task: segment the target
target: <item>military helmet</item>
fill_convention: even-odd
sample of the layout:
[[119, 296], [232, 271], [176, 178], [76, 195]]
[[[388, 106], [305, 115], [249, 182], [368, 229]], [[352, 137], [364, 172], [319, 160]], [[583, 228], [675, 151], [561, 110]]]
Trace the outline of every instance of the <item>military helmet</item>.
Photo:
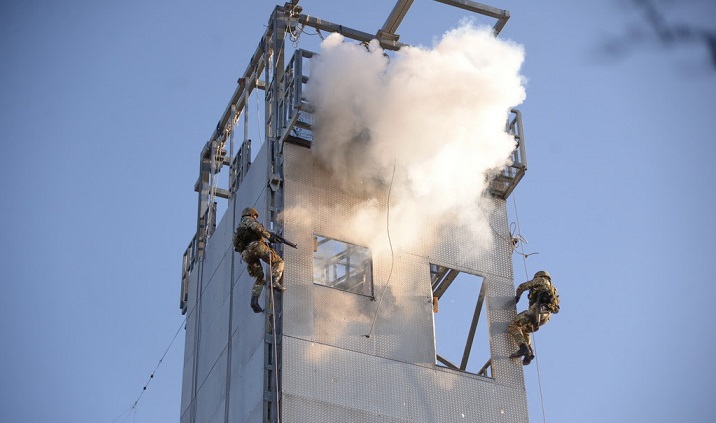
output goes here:
[[259, 217], [257, 216], [259, 215], [257, 211], [257, 210], [251, 207], [246, 207], [242, 212], [242, 217], [247, 216]]
[[551, 280], [551, 278], [550, 274], [546, 271], [539, 271], [535, 273], [534, 278], [543, 277], [545, 277]]

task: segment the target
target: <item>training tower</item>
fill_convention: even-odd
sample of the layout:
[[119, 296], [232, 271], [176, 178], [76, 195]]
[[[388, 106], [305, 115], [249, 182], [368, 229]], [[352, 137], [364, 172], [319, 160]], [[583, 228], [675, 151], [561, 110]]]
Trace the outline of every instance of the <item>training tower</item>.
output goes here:
[[[512, 165], [491, 181], [490, 192], [499, 205], [490, 222], [497, 235], [489, 252], [467, 261], [458, 260], [457, 247], [447, 241], [435, 247], [418, 244], [395, 252], [389, 260], [371, 256], [370, 251], [345, 235], [340, 226], [341, 216], [321, 216], [331, 206], [356, 204], [362, 197], [338, 187], [330, 173], [316, 163], [312, 154], [311, 108], [302, 94], [306, 84], [312, 52], [295, 48], [288, 54], [286, 39], [302, 28], [341, 33], [349, 40], [366, 42], [377, 38], [386, 51], [401, 48], [396, 31], [413, 1], [399, 0], [380, 30], [370, 34], [303, 14], [297, 0], [275, 7], [265, 31], [219, 123], [200, 153], [197, 231], [183, 257], [180, 306], [187, 319], [180, 423], [243, 422], [325, 423], [404, 422], [528, 422], [522, 365], [508, 356], [516, 349], [505, 329], [515, 314], [512, 262], [512, 244], [505, 201], [524, 174], [526, 167], [520, 113], [513, 109], [505, 124], [517, 142]], [[284, 294], [266, 288], [260, 299], [266, 311], [255, 315], [248, 306], [252, 281], [239, 254], [233, 251], [232, 236], [243, 208], [256, 207], [263, 225], [298, 245], [297, 249], [276, 246], [285, 261]], [[437, 315], [433, 308], [461, 275], [473, 275], [479, 286], [465, 323], [469, 329], [457, 348], [460, 358], [451, 360], [436, 348], [434, 320], [450, 305], [442, 301]], [[457, 7], [493, 21], [496, 37], [509, 18], [509, 12], [466, 0], [438, 0], [442, 7]], [[264, 140], [253, 155], [249, 138], [249, 95], [260, 93]], [[310, 229], [281, 213], [299, 202], [316, 205]], [[486, 325], [487, 357], [470, 369], [471, 351], [480, 325]], [[387, 209], [388, 190], [385, 186], [380, 207]]]

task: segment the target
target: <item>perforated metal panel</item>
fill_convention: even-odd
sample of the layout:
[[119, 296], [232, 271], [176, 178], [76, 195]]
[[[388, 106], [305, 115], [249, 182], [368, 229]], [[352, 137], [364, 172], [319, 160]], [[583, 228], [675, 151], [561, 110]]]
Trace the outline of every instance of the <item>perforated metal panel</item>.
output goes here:
[[[523, 422], [528, 420], [521, 364], [508, 358], [514, 347], [505, 329], [515, 314], [509, 234], [505, 204], [500, 200], [490, 223], [495, 232], [491, 247], [479, 254], [464, 256], [456, 243], [418, 244], [387, 257], [374, 257], [373, 266], [375, 299], [313, 284], [313, 233], [353, 242], [340, 225], [348, 218], [348, 210], [368, 198], [364, 192], [354, 196], [332, 186], [324, 170], [314, 163], [310, 150], [287, 143], [284, 147], [285, 179], [283, 186], [285, 198], [284, 236], [298, 244], [298, 249], [285, 248], [283, 312], [281, 403], [282, 422], [445, 422], [468, 421]], [[248, 305], [252, 280], [230, 242], [242, 208], [253, 205], [265, 217], [266, 160], [259, 159], [254, 165], [207, 246], [201, 281], [192, 273], [191, 285], [202, 287], [201, 301], [196, 302], [196, 290], [190, 291], [182, 422], [206, 422], [223, 421], [262, 422], [264, 405], [265, 319], [251, 311]], [[429, 268], [432, 262], [484, 277], [493, 379], [448, 369], [435, 365], [435, 344]], [[440, 236], [460, 238], [450, 227]], [[195, 397], [191, 388], [187, 374], [194, 374]], [[229, 311], [233, 284], [233, 310]], [[290, 212], [299, 205], [303, 213]], [[192, 397], [196, 408], [192, 414]]]
[[[314, 284], [312, 275], [313, 233], [353, 242], [340, 225], [348, 219], [348, 210], [365, 200], [364, 194], [353, 196], [344, 190], [335, 188], [323, 169], [314, 163], [310, 150], [294, 145], [285, 145], [285, 210], [301, 207], [304, 213], [287, 213], [284, 221], [286, 235], [299, 244], [298, 250], [285, 251], [286, 264], [283, 321], [283, 422], [432, 422], [480, 421], [521, 422], [528, 420], [521, 364], [508, 358], [514, 347], [505, 329], [515, 315], [511, 255], [505, 202], [499, 199], [490, 224], [497, 234], [493, 238], [491, 247], [476, 255], [463, 255], [457, 242], [412, 246], [406, 251], [398, 251], [389, 258], [373, 258], [376, 300]], [[492, 358], [492, 379], [435, 366], [435, 350], [429, 267], [432, 262], [484, 276], [486, 286], [486, 303]], [[456, 228], [447, 228], [442, 235], [446, 240], [461, 239]], [[376, 198], [387, 197], [373, 192]]]
[[427, 423], [482, 422], [522, 422], [527, 420], [524, 389], [504, 385], [495, 380], [434, 367], [418, 366], [290, 337], [285, 337], [284, 343], [283, 422], [341, 422], [352, 423], [375, 422], [423, 422]]

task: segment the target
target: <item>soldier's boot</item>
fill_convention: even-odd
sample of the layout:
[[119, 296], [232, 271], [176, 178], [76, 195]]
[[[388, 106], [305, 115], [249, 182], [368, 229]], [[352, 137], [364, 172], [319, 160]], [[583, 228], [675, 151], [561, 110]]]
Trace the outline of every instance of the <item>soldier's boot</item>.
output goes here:
[[518, 358], [520, 357], [527, 356], [531, 353], [530, 352], [528, 345], [524, 343], [521, 343], [519, 347], [518, 351], [514, 353], [509, 357], [512, 358]]
[[530, 353], [524, 357], [522, 361], [523, 365], [529, 365], [534, 358], [535, 357], [534, 354]]
[[278, 291], [281, 292], [285, 291], [286, 288], [283, 286], [281, 282], [283, 278], [282, 277], [280, 278], [282, 279], [273, 281], [272, 284], [273, 288]]
[[261, 313], [263, 310], [259, 304], [258, 301], [258, 295], [252, 295], [250, 305], [252, 309], [255, 313]]

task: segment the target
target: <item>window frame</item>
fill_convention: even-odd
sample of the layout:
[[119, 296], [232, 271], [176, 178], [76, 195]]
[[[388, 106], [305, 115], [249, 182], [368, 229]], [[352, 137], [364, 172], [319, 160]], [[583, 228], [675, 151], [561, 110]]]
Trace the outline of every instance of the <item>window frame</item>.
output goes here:
[[[448, 302], [439, 303], [442, 297], [452, 285], [461, 273], [480, 280], [480, 287], [475, 301], [469, 328], [464, 343], [463, 351], [459, 364], [455, 364], [443, 356], [438, 345], [438, 328], [434, 321], [434, 325], [436, 340], [436, 365], [449, 369], [492, 378], [492, 361], [491, 340], [489, 334], [489, 325], [486, 329], [486, 336], [480, 336], [480, 339], [487, 339], [487, 362], [477, 371], [469, 371], [471, 353], [479, 351], [472, 348], [476, 345], [475, 339], [478, 332], [477, 328], [484, 309], [486, 318], [487, 309], [485, 300], [486, 296], [486, 286], [487, 278], [482, 275], [431, 262], [429, 266], [430, 271], [431, 289], [435, 305], [434, 312], [434, 320], [441, 310], [450, 306]], [[456, 341], [459, 336], [455, 336], [451, 341]]]
[[[312, 258], [313, 270], [313, 284], [374, 299], [373, 261], [372, 255], [369, 248], [320, 234], [313, 233], [313, 254]], [[333, 255], [317, 256], [321, 246], [329, 243], [335, 243], [340, 247], [342, 244], [343, 248], [331, 248]], [[328, 266], [333, 266], [333, 275], [328, 274], [323, 278], [317, 278], [317, 268], [325, 272], [330, 271]], [[365, 264], [357, 266], [352, 263], [355, 256]], [[351, 280], [361, 276], [362, 282], [350, 284]], [[342, 283], [349, 283], [348, 289], [338, 286]], [[363, 285], [363, 289], [355, 290], [359, 285]], [[317, 259], [322, 259], [323, 263], [317, 263]], [[356, 273], [353, 269], [360, 269]], [[339, 271], [339, 267], [344, 268]]]

